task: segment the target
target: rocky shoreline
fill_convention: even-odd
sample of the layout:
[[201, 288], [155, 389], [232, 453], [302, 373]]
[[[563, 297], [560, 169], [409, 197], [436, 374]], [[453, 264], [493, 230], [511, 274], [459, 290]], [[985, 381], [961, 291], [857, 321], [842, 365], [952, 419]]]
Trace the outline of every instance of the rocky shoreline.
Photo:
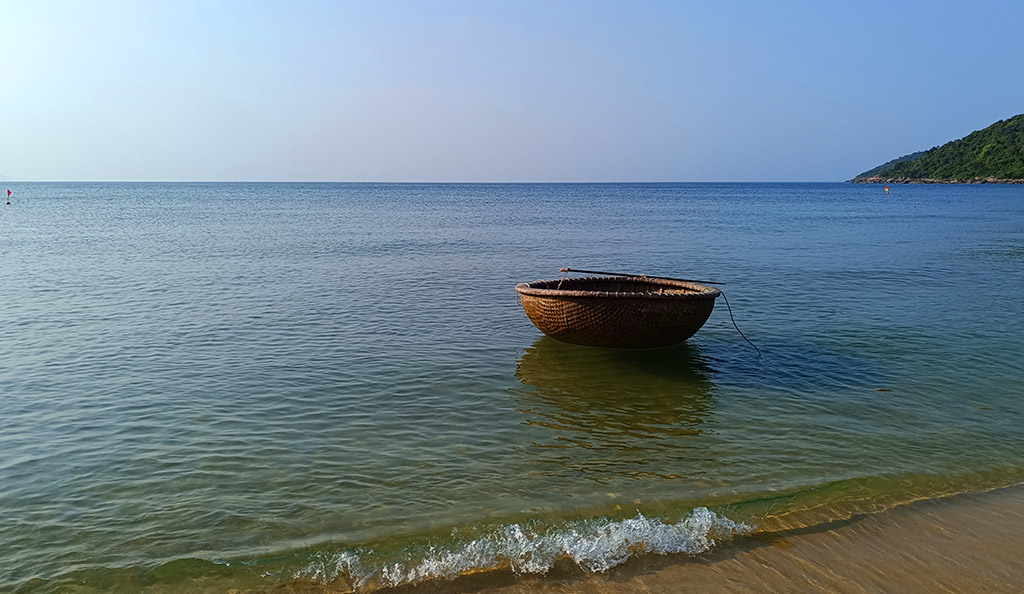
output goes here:
[[872, 177], [855, 178], [847, 181], [850, 183], [907, 184], [1024, 184], [1024, 179], [999, 179], [994, 177], [976, 178], [968, 180], [955, 180], [924, 178], [908, 178], [904, 177], [896, 178], [892, 178], [881, 176], [870, 176]]

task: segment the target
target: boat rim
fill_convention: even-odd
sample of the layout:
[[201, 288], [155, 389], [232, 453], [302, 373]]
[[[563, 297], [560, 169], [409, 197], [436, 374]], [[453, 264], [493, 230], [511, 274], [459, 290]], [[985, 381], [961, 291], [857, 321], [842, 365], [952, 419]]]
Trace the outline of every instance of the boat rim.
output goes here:
[[[517, 284], [515, 288], [518, 294], [539, 297], [590, 297], [613, 298], [674, 299], [716, 298], [722, 293], [717, 287], [695, 283], [647, 276], [591, 276], [560, 279], [541, 279]], [[560, 282], [570, 283], [579, 281], [618, 282], [638, 281], [650, 284], [682, 288], [692, 290], [688, 292], [613, 291], [576, 290], [552, 288], [548, 286], [536, 286], [540, 284], [558, 286]]]

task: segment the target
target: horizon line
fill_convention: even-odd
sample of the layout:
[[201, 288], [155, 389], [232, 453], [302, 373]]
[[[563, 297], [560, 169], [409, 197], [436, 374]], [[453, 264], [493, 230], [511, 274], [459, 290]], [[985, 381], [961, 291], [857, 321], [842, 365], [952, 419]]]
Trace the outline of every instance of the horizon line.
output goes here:
[[0, 179], [0, 184], [35, 183], [172, 183], [195, 184], [205, 183], [214, 184], [220, 183], [229, 184], [233, 183], [302, 184], [388, 184], [397, 185], [401, 184], [416, 185], [441, 184], [452, 185], [501, 185], [530, 184], [535, 185], [548, 184], [552, 185], [565, 184], [619, 185], [624, 184], [709, 184], [774, 183], [786, 184], [809, 183], [846, 183], [851, 180], [828, 180], [806, 181], [797, 180], [779, 181], [691, 181], [644, 181], [640, 180], [624, 181], [384, 181], [308, 180], [26, 180]]

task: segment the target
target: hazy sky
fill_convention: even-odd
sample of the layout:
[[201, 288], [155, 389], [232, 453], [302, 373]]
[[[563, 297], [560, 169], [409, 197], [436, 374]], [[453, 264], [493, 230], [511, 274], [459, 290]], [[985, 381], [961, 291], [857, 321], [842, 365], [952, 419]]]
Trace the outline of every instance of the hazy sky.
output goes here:
[[919, 1], [578, 1], [224, 1], [170, 0], [87, 1], [3, 0], [0, 8], [0, 174], [14, 180], [325, 180], [348, 181], [842, 181], [889, 159], [946, 142], [1024, 111], [1024, 4], [1021, 0]]

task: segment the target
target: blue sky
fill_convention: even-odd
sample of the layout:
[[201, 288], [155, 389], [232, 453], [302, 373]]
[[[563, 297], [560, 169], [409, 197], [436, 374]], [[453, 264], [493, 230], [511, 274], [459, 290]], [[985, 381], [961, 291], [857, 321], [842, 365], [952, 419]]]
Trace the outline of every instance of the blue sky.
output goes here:
[[892, 158], [951, 140], [1024, 111], [1021, 28], [1024, 1], [878, 2], [801, 1], [751, 2], [367, 1], [10, 1], [0, 6], [0, 175], [16, 180], [604, 181], [841, 181]]

